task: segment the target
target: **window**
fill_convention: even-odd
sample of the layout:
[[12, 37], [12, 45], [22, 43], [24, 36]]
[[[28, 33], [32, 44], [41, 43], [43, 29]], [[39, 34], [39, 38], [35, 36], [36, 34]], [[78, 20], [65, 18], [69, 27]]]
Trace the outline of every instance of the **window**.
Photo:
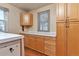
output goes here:
[[49, 32], [49, 25], [50, 17], [49, 19], [50, 15], [50, 12], [49, 14], [50, 10], [48, 10], [38, 13], [38, 31], [45, 32]]
[[0, 31], [4, 32], [6, 29], [6, 25], [7, 15], [8, 17], [7, 12], [8, 10], [4, 8], [0, 7]]

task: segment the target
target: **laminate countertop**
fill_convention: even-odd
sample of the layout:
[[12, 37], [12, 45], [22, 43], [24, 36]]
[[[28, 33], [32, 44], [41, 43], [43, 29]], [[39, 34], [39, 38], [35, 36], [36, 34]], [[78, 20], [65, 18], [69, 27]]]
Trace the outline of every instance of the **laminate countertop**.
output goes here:
[[56, 32], [20, 32], [24, 34], [29, 34], [38, 35], [47, 36], [56, 37]]
[[24, 37], [22, 35], [9, 33], [0, 32], [0, 43], [2, 43], [12, 41], [22, 39]]

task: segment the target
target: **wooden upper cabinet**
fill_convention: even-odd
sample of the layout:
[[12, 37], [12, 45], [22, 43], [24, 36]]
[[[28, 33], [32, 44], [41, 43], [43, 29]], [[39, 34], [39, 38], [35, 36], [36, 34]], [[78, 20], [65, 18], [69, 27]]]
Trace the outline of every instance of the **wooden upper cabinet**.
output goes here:
[[65, 21], [66, 15], [66, 4], [60, 3], [61, 4], [57, 4], [57, 9], [56, 7], [57, 11], [57, 21]]
[[23, 26], [32, 26], [33, 24], [33, 15], [30, 13], [23, 13], [22, 15], [21, 13], [20, 25]]
[[67, 18], [71, 21], [79, 21], [79, 4], [77, 3], [70, 3], [68, 4], [67, 5]]
[[65, 21], [67, 19], [71, 21], [79, 21], [79, 4], [77, 3], [70, 3], [68, 4], [60, 3], [58, 4], [57, 5], [57, 21]]

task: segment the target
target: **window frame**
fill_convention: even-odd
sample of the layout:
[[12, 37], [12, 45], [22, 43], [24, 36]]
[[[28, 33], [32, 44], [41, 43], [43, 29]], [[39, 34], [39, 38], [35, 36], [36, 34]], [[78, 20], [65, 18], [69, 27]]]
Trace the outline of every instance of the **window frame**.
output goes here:
[[0, 20], [1, 21], [4, 23], [4, 30], [0, 30], [2, 32], [4, 32], [6, 29], [6, 24], [5, 26], [6, 22], [5, 20]]
[[[44, 10], [46, 11], [39, 12], [38, 15], [38, 32], [50, 32], [50, 10]], [[40, 15], [45, 13], [48, 13], [48, 21], [47, 19], [48, 26], [48, 30], [43, 30], [45, 29], [40, 30]]]
[[[0, 6], [0, 10], [3, 10], [4, 12], [4, 19], [5, 20], [1, 19], [0, 20], [1, 21], [4, 23], [3, 27], [4, 25], [4, 30], [0, 30], [0, 32], [6, 32], [6, 20], [7, 22], [6, 17], [6, 12], [10, 12], [9, 11], [7, 8], [3, 7]], [[7, 16], [8, 18], [8, 15]]]

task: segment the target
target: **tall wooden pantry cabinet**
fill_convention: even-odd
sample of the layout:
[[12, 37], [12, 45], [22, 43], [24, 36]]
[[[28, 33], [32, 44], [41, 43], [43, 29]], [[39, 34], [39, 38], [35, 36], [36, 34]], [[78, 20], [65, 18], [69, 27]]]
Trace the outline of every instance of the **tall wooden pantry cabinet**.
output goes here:
[[75, 3], [77, 4], [71, 3], [67, 4], [57, 4], [57, 55], [60, 56], [64, 56], [62, 55], [67, 56], [65, 55], [72, 56], [79, 56], [79, 45], [78, 47], [79, 43], [79, 4]]
[[66, 55], [66, 4], [57, 4], [57, 19], [56, 23], [57, 29], [57, 36], [56, 40], [57, 38], [56, 43], [56, 52], [58, 53], [56, 53], [59, 57], [59, 55], [62, 56]]
[[78, 47], [79, 43], [79, 4], [68, 4], [67, 7], [67, 18], [68, 22], [67, 35], [67, 55], [75, 56], [79, 56], [79, 45]]

